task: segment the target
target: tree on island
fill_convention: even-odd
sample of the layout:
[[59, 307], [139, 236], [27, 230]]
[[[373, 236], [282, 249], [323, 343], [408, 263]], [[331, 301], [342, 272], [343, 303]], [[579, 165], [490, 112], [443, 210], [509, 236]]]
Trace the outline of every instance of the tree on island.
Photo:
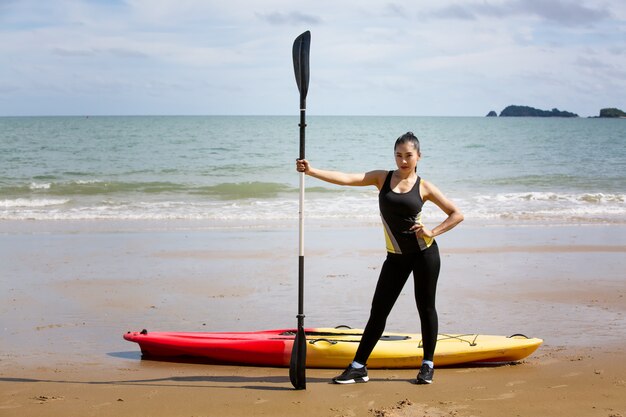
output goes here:
[[623, 111], [619, 109], [615, 108], [605, 108], [600, 110], [600, 114], [599, 117], [602, 118], [626, 118], [626, 113]]
[[500, 117], [579, 117], [577, 114], [565, 111], [560, 111], [554, 107], [551, 111], [542, 110], [527, 106], [511, 105], [507, 107], [500, 113]]

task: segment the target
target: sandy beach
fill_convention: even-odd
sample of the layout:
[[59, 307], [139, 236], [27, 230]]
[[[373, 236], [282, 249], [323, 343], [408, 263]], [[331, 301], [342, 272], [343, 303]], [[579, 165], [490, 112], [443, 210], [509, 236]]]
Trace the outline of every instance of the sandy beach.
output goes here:
[[[295, 326], [297, 303], [297, 225], [224, 226], [199, 222], [0, 221], [0, 253], [2, 276], [0, 280], [0, 416], [316, 416], [626, 416], [626, 322], [625, 281], [626, 225], [504, 225], [466, 224], [439, 238], [443, 267], [439, 283], [438, 308], [442, 333], [526, 334], [546, 341], [535, 354], [518, 364], [437, 368], [433, 386], [410, 385], [415, 370], [370, 370], [370, 383], [341, 387], [328, 383], [338, 370], [308, 369], [306, 391], [293, 391], [287, 369], [143, 361], [137, 346], [121, 339], [127, 330], [240, 331]], [[364, 327], [384, 250], [379, 224], [308, 224], [306, 234], [305, 324], [310, 327], [345, 325]], [[387, 323], [389, 331], [420, 332], [410, 284], [408, 284]]]

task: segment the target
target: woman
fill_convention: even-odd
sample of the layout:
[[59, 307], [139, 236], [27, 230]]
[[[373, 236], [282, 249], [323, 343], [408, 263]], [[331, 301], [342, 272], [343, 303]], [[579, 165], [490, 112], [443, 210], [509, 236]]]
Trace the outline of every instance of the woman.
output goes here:
[[[397, 139], [394, 147], [397, 169], [393, 171], [378, 170], [355, 174], [313, 168], [306, 159], [297, 160], [297, 170], [315, 178], [334, 184], [350, 186], [376, 186], [379, 190], [379, 204], [388, 254], [383, 264], [373, 299], [369, 319], [353, 361], [342, 374], [332, 379], [334, 383], [345, 384], [369, 381], [366, 365], [369, 356], [383, 333], [388, 316], [411, 272], [413, 272], [415, 287], [415, 297], [421, 324], [424, 357], [415, 384], [431, 384], [433, 376], [433, 360], [438, 331], [438, 320], [435, 304], [436, 286], [440, 268], [439, 252], [434, 237], [450, 230], [463, 220], [462, 213], [438, 188], [418, 176], [416, 166], [421, 157], [419, 141], [412, 132], [408, 132]], [[421, 221], [422, 206], [427, 201], [431, 201], [447, 214], [447, 218], [440, 224], [432, 229], [426, 228]]]

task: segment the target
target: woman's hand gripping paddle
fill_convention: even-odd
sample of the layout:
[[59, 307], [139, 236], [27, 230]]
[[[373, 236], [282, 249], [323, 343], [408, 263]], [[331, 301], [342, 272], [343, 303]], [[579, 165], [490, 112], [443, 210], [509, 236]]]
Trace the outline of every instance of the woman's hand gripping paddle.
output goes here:
[[[304, 219], [304, 183], [305, 173], [301, 171], [300, 176], [299, 215], [299, 265], [298, 272], [299, 276], [298, 285], [298, 325], [292, 350], [290, 365], [290, 379], [295, 389], [306, 389], [306, 339], [304, 329], [304, 243], [303, 235]], [[296, 80], [300, 95], [300, 138], [300, 150], [299, 159], [305, 159], [305, 121], [306, 99], [309, 81], [309, 64], [310, 32], [306, 31], [296, 38], [293, 45], [293, 61]]]

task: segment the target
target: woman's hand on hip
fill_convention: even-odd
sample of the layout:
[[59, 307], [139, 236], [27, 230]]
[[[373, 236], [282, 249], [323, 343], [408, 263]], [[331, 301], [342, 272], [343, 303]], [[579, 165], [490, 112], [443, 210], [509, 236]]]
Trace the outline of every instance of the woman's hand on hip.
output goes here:
[[425, 228], [424, 225], [420, 224], [415, 224], [409, 229], [414, 232], [418, 238], [429, 237], [427, 238], [432, 238], [434, 237], [434, 233], [429, 229]]

